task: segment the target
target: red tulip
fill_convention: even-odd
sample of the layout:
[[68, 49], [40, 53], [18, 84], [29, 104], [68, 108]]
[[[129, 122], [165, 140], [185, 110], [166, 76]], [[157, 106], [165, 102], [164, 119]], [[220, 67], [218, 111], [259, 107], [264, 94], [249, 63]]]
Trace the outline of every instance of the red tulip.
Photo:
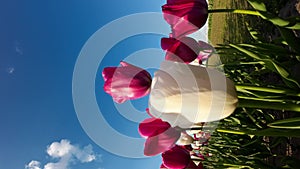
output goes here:
[[193, 61], [197, 58], [200, 51], [200, 47], [196, 40], [192, 39], [194, 38], [186, 37], [184, 37], [178, 40], [174, 38], [162, 38], [161, 41], [161, 48], [167, 51], [165, 58], [167, 60], [181, 62], [189, 63]]
[[153, 156], [168, 150], [173, 147], [180, 136], [180, 131], [175, 130], [177, 129], [172, 128], [170, 124], [161, 120], [162, 119], [154, 118], [149, 118], [140, 123], [139, 128], [139, 132], [142, 137], [146, 138], [145, 146], [144, 150], [144, 154], [148, 156]]
[[194, 32], [201, 28], [206, 22], [208, 15], [208, 5], [206, 1], [207, 0], [167, 0], [167, 4], [166, 4], [162, 6], [162, 10], [164, 14], [164, 19], [171, 25], [172, 31], [172, 37], [180, 37]]
[[166, 167], [170, 169], [184, 169], [190, 164], [191, 160], [190, 153], [185, 149], [179, 146], [174, 146], [173, 148], [167, 151], [166, 151], [162, 154], [163, 164]]
[[139, 124], [139, 132], [142, 137], [146, 138], [158, 135], [162, 133], [171, 127], [171, 125], [167, 122], [165, 122], [158, 118], [149, 118], [147, 119], [146, 119]]
[[202, 61], [207, 59], [213, 54], [214, 50], [212, 46], [207, 43], [202, 41], [198, 41], [198, 42], [192, 38], [188, 37], [183, 37], [179, 39], [171, 38], [162, 38], [161, 41], [161, 48], [167, 51], [165, 58], [166, 60], [189, 63], [197, 59], [198, 63], [202, 64]]
[[105, 82], [104, 85], [104, 91], [112, 96], [114, 101], [118, 103], [122, 103], [126, 101], [126, 100], [130, 100], [140, 98], [148, 94], [150, 90], [149, 89], [151, 85], [151, 76], [147, 71], [135, 66], [125, 62], [121, 62], [121, 67], [107, 67], [103, 69], [102, 75]]

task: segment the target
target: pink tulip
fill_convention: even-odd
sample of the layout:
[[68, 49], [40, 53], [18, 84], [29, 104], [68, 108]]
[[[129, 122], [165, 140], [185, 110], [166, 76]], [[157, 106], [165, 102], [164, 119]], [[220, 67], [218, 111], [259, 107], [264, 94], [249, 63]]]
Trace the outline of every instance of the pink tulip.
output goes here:
[[172, 37], [180, 37], [194, 32], [201, 28], [206, 22], [208, 15], [208, 5], [206, 1], [207, 0], [167, 0], [167, 4], [166, 4], [162, 6], [162, 10], [164, 15], [164, 19], [171, 25], [172, 31]]
[[121, 62], [121, 67], [107, 67], [103, 69], [102, 75], [105, 82], [104, 85], [104, 91], [112, 96], [114, 101], [118, 103], [122, 103], [126, 101], [127, 100], [137, 99], [147, 95], [149, 93], [151, 84], [151, 76], [147, 71], [135, 66], [125, 62]]
[[173, 147], [180, 136], [180, 131], [175, 130], [177, 129], [172, 128], [170, 124], [161, 120], [162, 119], [154, 118], [149, 118], [140, 123], [139, 128], [139, 132], [142, 137], [146, 138], [145, 146], [144, 150], [144, 154], [148, 156], [153, 156], [168, 150]]
[[166, 151], [162, 154], [163, 164], [163, 165], [169, 169], [184, 169], [190, 164], [191, 160], [190, 153], [185, 149], [179, 146], [174, 146], [173, 148], [167, 151]]

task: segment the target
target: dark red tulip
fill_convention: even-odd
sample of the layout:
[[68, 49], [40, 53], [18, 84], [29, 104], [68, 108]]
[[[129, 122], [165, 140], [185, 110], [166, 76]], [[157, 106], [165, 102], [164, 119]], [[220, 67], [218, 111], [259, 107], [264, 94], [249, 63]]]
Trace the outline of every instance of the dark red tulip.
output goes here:
[[185, 149], [179, 146], [174, 146], [173, 148], [169, 150], [162, 153], [163, 165], [169, 169], [184, 169], [190, 164], [191, 160], [190, 153]]
[[149, 93], [151, 84], [151, 76], [147, 71], [135, 66], [125, 62], [121, 62], [121, 67], [107, 67], [103, 69], [102, 75], [105, 82], [104, 85], [104, 91], [112, 96], [114, 101], [118, 103], [122, 103], [126, 101], [126, 100], [130, 100], [140, 98], [147, 95]]
[[174, 38], [162, 38], [161, 41], [161, 48], [167, 51], [165, 58], [167, 60], [189, 63], [193, 61], [197, 58], [200, 51], [200, 47], [196, 40], [192, 39], [194, 38], [186, 37], [184, 37], [178, 40]]
[[207, 0], [167, 0], [167, 4], [166, 4], [162, 6], [162, 10], [164, 15], [164, 19], [171, 25], [172, 31], [172, 37], [177, 38], [194, 32], [201, 28], [206, 23], [208, 15], [208, 5], [206, 1]]
[[179, 39], [171, 38], [162, 38], [161, 41], [161, 48], [167, 51], [165, 58], [166, 60], [189, 63], [197, 59], [198, 63], [202, 64], [202, 61], [208, 59], [214, 51], [213, 47], [207, 43], [202, 41], [198, 41], [198, 42], [192, 38], [188, 37], [183, 37]]

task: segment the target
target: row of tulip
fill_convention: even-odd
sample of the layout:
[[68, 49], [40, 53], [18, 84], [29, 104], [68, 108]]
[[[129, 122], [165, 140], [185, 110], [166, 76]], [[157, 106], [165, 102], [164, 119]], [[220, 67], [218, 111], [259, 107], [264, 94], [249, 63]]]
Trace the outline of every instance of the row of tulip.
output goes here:
[[[167, 4], [162, 6], [164, 18], [171, 27], [171, 32], [169, 37], [161, 39], [161, 48], [166, 51], [165, 60], [161, 65], [160, 70], [156, 71], [152, 79], [150, 73], [143, 69], [125, 62], [121, 62], [121, 67], [108, 67], [103, 70], [102, 74], [105, 82], [104, 87], [105, 92], [111, 95], [114, 101], [121, 104], [127, 100], [137, 99], [150, 94], [149, 101], [149, 108], [147, 111], [151, 118], [147, 119], [140, 123], [139, 128], [140, 135], [146, 139], [144, 151], [145, 155], [150, 156], [156, 155], [162, 153], [162, 163], [161, 168], [178, 169], [198, 169], [203, 168], [201, 161], [210, 156], [209, 153], [203, 154], [199, 149], [207, 144], [210, 134], [202, 131], [188, 129], [197, 126], [202, 126], [204, 122], [216, 121], [228, 117], [235, 109], [237, 105], [237, 96], [235, 86], [232, 81], [216, 70], [205, 68], [203, 63], [207, 62], [210, 56], [214, 54], [214, 48], [205, 42], [199, 41], [187, 36], [188, 35], [198, 30], [205, 24], [209, 12], [230, 12], [247, 14], [260, 16], [278, 26], [290, 29], [298, 28], [298, 23], [296, 23], [273, 16], [265, 10], [263, 5], [256, 0], [249, 0], [249, 2], [256, 10], [209, 10], [206, 0], [167, 0]], [[256, 100], [243, 98], [243, 94], [239, 97], [240, 107], [290, 109], [289, 105], [285, 107], [281, 104], [276, 103], [270, 106], [262, 100]], [[238, 131], [222, 129], [217, 129], [218, 132], [249, 135], [256, 135], [256, 132]], [[248, 92], [249, 86], [241, 85], [237, 88], [239, 92]], [[235, 48], [246, 54], [251, 54], [240, 47], [232, 45], [231, 47]], [[299, 111], [297, 105], [293, 110]], [[274, 68], [279, 68], [276, 64]], [[221, 87], [215, 84], [223, 85]], [[222, 107], [220, 109], [213, 107]], [[253, 105], [251, 101], [255, 102]]]

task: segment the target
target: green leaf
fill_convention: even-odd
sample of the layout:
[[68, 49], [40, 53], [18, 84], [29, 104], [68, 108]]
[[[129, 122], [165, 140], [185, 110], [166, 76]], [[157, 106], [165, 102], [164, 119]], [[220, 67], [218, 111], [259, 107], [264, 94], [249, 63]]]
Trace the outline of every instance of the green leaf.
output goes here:
[[267, 11], [266, 7], [262, 0], [247, 0], [253, 8], [259, 11]]
[[289, 129], [300, 129], [300, 117], [295, 117], [297, 118], [292, 118], [281, 120], [276, 121], [272, 123], [268, 124], [268, 126], [274, 128]]
[[299, 83], [295, 80], [291, 78], [289, 72], [278, 63], [277, 62], [263, 55], [256, 54], [246, 49], [241, 47], [241, 45], [238, 45], [230, 44], [230, 46], [245, 54], [246, 54], [254, 59], [261, 61], [262, 61], [265, 63], [265, 67], [274, 72], [278, 73], [283, 79], [286, 84], [291, 88], [300, 88], [300, 87]]
[[268, 12], [262, 11], [261, 12], [260, 10], [259, 15], [261, 18], [266, 20], [274, 24], [274, 25], [290, 29], [293, 29], [300, 30], [300, 23], [298, 19], [297, 18], [285, 19], [279, 17], [272, 14]]

